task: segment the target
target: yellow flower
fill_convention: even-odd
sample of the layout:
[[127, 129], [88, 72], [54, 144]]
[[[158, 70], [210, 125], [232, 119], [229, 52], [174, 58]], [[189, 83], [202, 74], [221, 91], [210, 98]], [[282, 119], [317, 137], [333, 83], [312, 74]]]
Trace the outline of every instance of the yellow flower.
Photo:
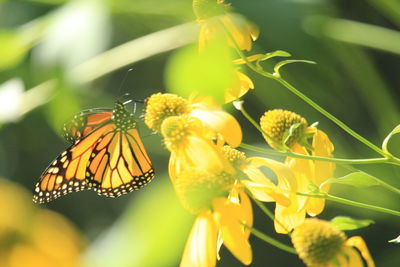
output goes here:
[[[272, 138], [279, 143], [288, 147], [292, 151], [300, 154], [327, 157], [331, 157], [334, 147], [329, 138], [324, 132], [312, 126], [308, 126], [306, 120], [297, 114], [286, 110], [272, 110], [265, 113], [260, 120], [260, 124], [262, 128], [270, 137], [264, 137], [271, 146], [276, 147], [275, 143], [270, 139]], [[335, 164], [331, 162], [327, 162], [297, 158], [292, 158], [288, 157], [284, 162], [296, 176], [298, 192], [306, 193], [310, 193], [310, 184], [320, 187], [326, 180], [333, 177]], [[325, 203], [323, 198], [310, 198], [298, 196], [297, 197], [299, 203], [304, 203], [304, 207], [297, 211], [299, 218], [304, 217], [302, 213], [306, 212], [312, 216], [318, 215], [323, 211]], [[323, 185], [320, 189], [320, 191], [327, 193], [329, 189], [329, 185]], [[312, 136], [312, 144], [310, 145], [307, 143], [310, 136]]]
[[169, 174], [173, 182], [183, 171], [194, 169], [201, 169], [213, 172], [217, 170], [225, 169], [230, 170], [230, 165], [223, 157], [218, 146], [211, 139], [212, 133], [202, 124], [200, 120], [189, 115], [182, 115], [180, 116], [171, 116], [164, 120], [161, 127], [161, 133], [164, 137], [164, 142], [168, 150], [170, 150], [171, 154], [169, 162]]
[[[289, 232], [295, 227], [303, 222], [305, 218], [304, 204], [304, 200], [298, 198], [296, 194], [298, 187], [295, 174], [283, 163], [266, 158], [258, 157], [254, 157], [246, 158], [243, 152], [240, 152], [225, 145], [222, 150], [235, 169], [245, 174], [248, 179], [241, 179], [240, 182], [246, 186], [256, 200], [267, 202], [276, 202], [275, 217], [274, 223], [277, 233], [285, 233]], [[278, 181], [276, 186], [261, 170], [262, 167], [267, 167], [275, 173]]]
[[[299, 158], [287, 158], [286, 163], [294, 173], [295, 172], [299, 180], [303, 181], [303, 186], [299, 190], [300, 192], [307, 193], [312, 193], [309, 189], [311, 183], [318, 187], [321, 192], [327, 193], [330, 186], [322, 183], [326, 180], [333, 177], [335, 168], [335, 163], [322, 161], [301, 159]], [[312, 146], [313, 150], [310, 154], [314, 156], [331, 157], [334, 147], [329, 138], [323, 131], [313, 128], [315, 132], [312, 139]], [[306, 205], [306, 211], [309, 215], [314, 216], [318, 215], [323, 211], [325, 204], [325, 200], [322, 198], [316, 198], [308, 197]], [[302, 154], [309, 155], [309, 153], [306, 148], [296, 143], [291, 151]]]
[[167, 148], [171, 153], [169, 164], [169, 171], [170, 177], [173, 181], [182, 172], [189, 169], [198, 168], [210, 171], [225, 169], [229, 170], [229, 164], [223, 157], [218, 146], [214, 143], [216, 139], [220, 143], [226, 142], [233, 146], [237, 146], [241, 143], [242, 134], [240, 126], [234, 117], [212, 104], [209, 100], [192, 97], [188, 100], [172, 94], [163, 94], [159, 93], [151, 96], [147, 101], [145, 116], [145, 122], [149, 128], [161, 134], [164, 138], [164, 142]]
[[160, 133], [161, 125], [166, 118], [173, 116], [187, 115], [199, 119], [205, 128], [214, 134], [209, 138], [216, 138], [224, 141], [233, 147], [238, 146], [241, 142], [242, 136], [242, 132], [239, 124], [234, 117], [207, 99], [201, 99], [197, 98], [193, 95], [187, 100], [173, 94], [167, 94], [157, 93], [149, 97], [146, 102], [145, 121], [146, 125], [155, 132]]
[[297, 114], [293, 112], [285, 110], [279, 109], [275, 109], [265, 112], [264, 114], [260, 119], [260, 125], [262, 129], [268, 136], [264, 135], [265, 139], [270, 146], [274, 148], [280, 148], [275, 144], [278, 143], [284, 145], [290, 148], [295, 144], [301, 142], [301, 138], [305, 135], [305, 133], [307, 126], [307, 122], [304, 118]]
[[0, 220], [0, 246], [1, 266], [51, 266], [68, 267], [79, 266], [80, 254], [84, 251], [85, 243], [80, 234], [66, 218], [52, 211], [36, 208], [32, 202], [30, 193], [16, 184], [6, 180], [0, 179], [0, 209], [2, 212], [2, 216]]
[[254, 89], [254, 85], [252, 81], [248, 76], [241, 72], [237, 71], [236, 70], [234, 84], [231, 88], [227, 88], [225, 91], [224, 102], [227, 103], [231, 102], [236, 100], [245, 94], [251, 89]]
[[[258, 38], [259, 32], [258, 28], [254, 24], [250, 23], [240, 16], [231, 14], [229, 13], [230, 7], [229, 5], [225, 4], [223, 0], [193, 0], [193, 9], [198, 21], [201, 24], [199, 38], [199, 50], [203, 51], [208, 43], [215, 39], [225, 38], [230, 45], [234, 46], [231, 40], [231, 35], [240, 49], [250, 51], [252, 48], [252, 42]], [[229, 31], [229, 35], [225, 33]]]
[[312, 219], [308, 219], [294, 230], [291, 236], [292, 242], [299, 256], [308, 267], [360, 267], [364, 266], [361, 256], [363, 257], [368, 267], [374, 267], [375, 265], [373, 260], [363, 239], [358, 236], [352, 237], [348, 239], [344, 233], [328, 222], [314, 218]]
[[247, 195], [234, 184], [236, 178], [233, 174], [222, 171], [213, 173], [202, 170], [194, 170], [184, 172], [174, 181], [176, 193], [184, 206], [191, 212], [198, 214], [186, 244], [180, 266], [185, 267], [208, 266], [212, 267], [216, 265], [216, 259], [219, 258], [218, 252], [222, 243], [230, 250], [232, 254], [244, 264], [249, 265], [252, 260], [252, 253], [250, 244], [248, 240], [250, 233], [244, 226], [252, 226], [253, 220], [251, 203]]

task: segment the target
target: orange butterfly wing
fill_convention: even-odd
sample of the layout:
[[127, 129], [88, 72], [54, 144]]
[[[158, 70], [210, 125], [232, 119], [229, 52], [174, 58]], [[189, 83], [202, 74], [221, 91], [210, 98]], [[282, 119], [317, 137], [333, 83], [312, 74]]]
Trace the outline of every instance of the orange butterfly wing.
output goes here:
[[106, 124], [93, 131], [85, 137], [79, 140], [56, 158], [53, 162], [44, 172], [35, 186], [33, 200], [40, 203], [48, 202], [68, 193], [75, 191], [79, 191], [90, 188], [87, 183], [87, 179], [89, 175], [87, 168], [93, 150], [101, 137], [113, 131], [114, 129], [112, 124]]
[[73, 117], [75, 118], [69, 122], [64, 124], [63, 133], [64, 138], [68, 141], [72, 143], [82, 138], [95, 129], [108, 121], [112, 118], [112, 109], [90, 109], [82, 111]]
[[154, 172], [152, 165], [138, 133], [137, 129], [133, 128], [125, 132], [115, 132], [104, 137], [94, 148], [89, 163], [88, 171], [92, 177], [89, 185], [100, 195], [104, 195], [110, 197], [116, 197], [139, 189], [151, 181], [154, 176]]
[[64, 137], [74, 144], [56, 158], [53, 162], [44, 172], [35, 187], [33, 201], [42, 203], [51, 201], [70, 192], [88, 189], [94, 189], [100, 195], [116, 197], [138, 189], [150, 182], [154, 176], [152, 165], [141, 140], [132, 114], [127, 112], [122, 103], [117, 102], [114, 110], [106, 109], [94, 109], [83, 111], [75, 116], [73, 120], [64, 126]]

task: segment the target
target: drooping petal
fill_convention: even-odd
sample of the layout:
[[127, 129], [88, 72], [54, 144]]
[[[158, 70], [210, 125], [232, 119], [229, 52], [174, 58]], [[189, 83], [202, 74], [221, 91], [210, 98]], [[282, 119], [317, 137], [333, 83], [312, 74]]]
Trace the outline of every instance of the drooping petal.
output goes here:
[[233, 255], [243, 263], [247, 265], [251, 263], [252, 259], [252, 252], [250, 244], [248, 240], [248, 236], [242, 223], [246, 224], [251, 223], [242, 220], [248, 218], [249, 214], [247, 213], [250, 211], [244, 209], [240, 204], [234, 203], [224, 198], [218, 198], [213, 201], [214, 214], [214, 218], [221, 232], [221, 236], [225, 246], [230, 250]]
[[253, 197], [260, 201], [267, 202], [276, 202], [286, 207], [290, 205], [291, 203], [290, 199], [285, 196], [276, 186], [269, 186], [262, 184], [257, 183], [246, 180], [242, 180], [241, 183], [243, 183], [250, 192], [252, 193]]
[[[332, 143], [326, 134], [322, 130], [317, 130], [313, 137], [313, 141], [312, 145], [314, 149], [312, 154], [315, 156], [332, 157], [332, 153], [334, 149], [334, 147]], [[314, 161], [315, 167], [315, 182], [318, 186], [322, 183], [328, 179], [333, 177], [335, 166], [335, 164], [331, 162], [318, 161]], [[329, 188], [325, 186], [324, 190], [329, 190]]]
[[306, 214], [304, 209], [293, 211], [292, 207], [287, 207], [280, 205], [277, 202], [275, 210], [275, 218], [274, 222], [275, 230], [278, 233], [286, 234], [296, 227], [304, 222]]
[[217, 228], [214, 222], [212, 214], [210, 211], [208, 211], [201, 214], [197, 217], [193, 226], [185, 247], [182, 259], [180, 265], [182, 267], [213, 267], [216, 265], [217, 237]]
[[360, 256], [356, 250], [350, 247], [345, 247], [347, 248], [344, 248], [342, 253], [345, 254], [346, 264], [342, 266], [351, 267], [364, 267], [364, 266], [363, 262]]
[[186, 145], [181, 148], [171, 151], [171, 154], [169, 164], [169, 174], [172, 181], [173, 181], [178, 177], [181, 172], [195, 168], [203, 170], [207, 170], [211, 172], [216, 172], [219, 170], [233, 171], [229, 163], [222, 155], [218, 147], [209, 140], [194, 135], [187, 137]]
[[296, 192], [297, 190], [297, 183], [296, 178], [293, 172], [284, 164], [280, 162], [273, 160], [265, 158], [259, 157], [252, 157], [248, 159], [250, 163], [250, 164], [256, 167], [259, 167], [264, 166], [269, 168], [274, 171], [278, 178], [278, 186], [282, 188], [283, 190], [288, 191]]
[[254, 85], [251, 79], [246, 75], [236, 70], [236, 74], [234, 83], [231, 88], [227, 88], [225, 91], [224, 100], [225, 103], [228, 103], [238, 99], [248, 92], [250, 89], [254, 89]]
[[360, 236], [355, 236], [350, 238], [346, 241], [346, 245], [351, 246], [357, 248], [366, 262], [368, 267], [376, 267], [365, 242]]
[[224, 140], [232, 147], [236, 147], [240, 145], [242, 138], [242, 133], [240, 125], [234, 117], [228, 113], [221, 110], [201, 107], [200, 105], [196, 105], [196, 108], [194, 108], [190, 115], [199, 119], [206, 125], [206, 127], [219, 134], [223, 136]]
[[315, 216], [319, 214], [324, 210], [325, 204], [325, 199], [321, 198], [315, 198], [309, 197], [307, 201], [307, 213], [311, 216]]

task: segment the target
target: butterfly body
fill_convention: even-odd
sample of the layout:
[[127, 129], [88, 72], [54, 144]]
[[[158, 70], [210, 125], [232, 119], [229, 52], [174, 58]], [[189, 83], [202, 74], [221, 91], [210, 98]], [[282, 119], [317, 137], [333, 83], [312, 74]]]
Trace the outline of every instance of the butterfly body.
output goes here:
[[47, 202], [71, 192], [92, 189], [100, 195], [111, 197], [116, 197], [139, 189], [151, 181], [154, 176], [154, 170], [139, 135], [136, 125], [134, 114], [128, 112], [122, 103], [116, 102], [114, 109], [97, 109], [87, 110], [77, 114], [71, 122], [64, 124], [64, 136], [72, 145], [67, 150], [60, 154], [44, 172], [36, 185], [33, 200], [40, 203]]

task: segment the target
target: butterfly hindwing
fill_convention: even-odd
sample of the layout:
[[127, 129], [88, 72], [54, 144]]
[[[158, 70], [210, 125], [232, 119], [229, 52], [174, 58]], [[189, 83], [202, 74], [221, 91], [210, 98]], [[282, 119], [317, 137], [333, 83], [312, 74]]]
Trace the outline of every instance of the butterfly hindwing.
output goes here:
[[[123, 194], [126, 194], [134, 190], [138, 190], [152, 180], [154, 176], [154, 171], [143, 145], [140, 140], [134, 141], [130, 134], [126, 132], [116, 132], [111, 135], [105, 136], [94, 148], [90, 161], [88, 170], [91, 178], [90, 184], [99, 195], [103, 195], [111, 197], [117, 197]], [[137, 129], [132, 129], [128, 131], [137, 133]]]

